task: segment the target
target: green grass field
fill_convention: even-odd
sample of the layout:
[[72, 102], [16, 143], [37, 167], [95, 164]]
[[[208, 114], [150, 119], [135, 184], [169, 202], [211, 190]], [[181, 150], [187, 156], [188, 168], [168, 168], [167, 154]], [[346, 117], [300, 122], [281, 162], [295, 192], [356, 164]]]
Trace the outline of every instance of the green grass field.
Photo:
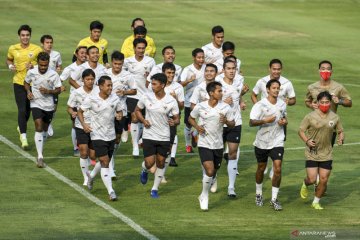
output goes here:
[[[68, 0], [48, 1], [1, 1], [0, 18], [1, 22], [0, 41], [0, 135], [18, 146], [17, 121], [17, 112], [12, 89], [12, 75], [5, 64], [7, 50], [10, 45], [18, 42], [17, 30], [20, 25], [27, 23], [33, 28], [32, 43], [38, 43], [42, 34], [52, 34], [55, 40], [55, 50], [60, 51], [65, 66], [69, 65], [73, 51], [80, 39], [89, 35], [88, 26], [92, 20], [99, 19], [106, 25], [102, 36], [109, 40], [109, 52], [120, 47], [122, 42], [130, 33], [131, 19], [140, 16], [145, 19], [149, 34], [155, 41], [158, 51], [156, 61], [161, 62], [161, 49], [169, 43], [176, 48], [177, 58], [176, 63], [184, 67], [191, 63], [191, 50], [211, 41], [211, 28], [215, 25], [222, 25], [225, 29], [225, 39], [236, 43], [236, 56], [241, 59], [245, 80], [252, 89], [256, 80], [268, 74], [268, 61], [273, 58], [280, 58], [284, 64], [283, 75], [293, 82], [297, 96], [297, 105], [288, 108], [289, 124], [283, 168], [283, 175], [279, 198], [285, 210], [275, 213], [267, 204], [271, 196], [271, 183], [267, 177], [264, 182], [264, 195], [266, 203], [261, 209], [254, 204], [256, 162], [252, 149], [256, 129], [248, 127], [249, 114], [252, 104], [247, 94], [248, 109], [243, 112], [243, 128], [238, 178], [236, 184], [237, 199], [231, 201], [227, 196], [227, 175], [225, 164], [219, 171], [219, 191], [210, 196], [209, 212], [201, 212], [197, 198], [201, 191], [201, 169], [197, 154], [185, 155], [182, 124], [179, 128], [178, 168], [169, 168], [167, 175], [168, 183], [160, 186], [160, 198], [156, 200], [149, 197], [153, 176], [145, 187], [139, 183], [139, 177], [141, 158], [135, 159], [129, 156], [131, 149], [130, 143], [123, 144], [117, 154], [116, 166], [120, 179], [113, 184], [120, 201], [109, 203], [101, 178], [97, 178], [92, 194], [132, 220], [155, 237], [161, 239], [290, 239], [292, 230], [307, 231], [336, 231], [336, 239], [360, 239], [360, 196], [359, 185], [360, 179], [359, 146], [360, 132], [358, 120], [359, 115], [360, 83], [358, 83], [360, 23], [360, 1], [226, 1], [72, 1]], [[142, 235], [68, 185], [63, 183], [43, 169], [36, 168], [35, 164], [0, 140], [0, 239], [146, 239]], [[327, 194], [321, 201], [325, 211], [316, 211], [310, 208], [312, 196], [306, 201], [300, 200], [299, 193], [302, 180], [305, 176], [304, 161], [303, 144], [297, 135], [297, 130], [301, 120], [309, 112], [303, 102], [307, 85], [318, 80], [317, 63], [324, 59], [332, 60], [334, 69], [333, 79], [344, 84], [353, 98], [353, 107], [349, 109], [340, 108], [338, 112], [344, 125], [347, 145], [334, 148], [334, 166]], [[78, 159], [72, 157], [72, 147], [70, 133], [71, 124], [66, 111], [67, 92], [60, 96], [60, 102], [54, 123], [55, 135], [46, 143], [44, 153], [46, 163], [53, 169], [81, 187], [82, 179]], [[33, 141], [34, 123], [30, 118], [28, 136], [31, 148], [28, 152], [36, 157], [36, 151]], [[299, 237], [293, 239], [324, 239], [316, 236]]]

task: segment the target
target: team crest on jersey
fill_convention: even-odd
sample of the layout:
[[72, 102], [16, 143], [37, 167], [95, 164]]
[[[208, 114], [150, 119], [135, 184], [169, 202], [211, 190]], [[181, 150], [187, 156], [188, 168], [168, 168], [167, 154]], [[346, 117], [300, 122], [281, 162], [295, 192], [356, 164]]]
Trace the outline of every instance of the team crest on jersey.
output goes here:
[[33, 53], [31, 51], [29, 54], [30, 59], [31, 58], [33, 57]]
[[333, 127], [335, 123], [333, 122], [335, 121], [329, 121], [329, 126], [332, 127]]
[[104, 50], [106, 48], [103, 46], [101, 46], [101, 49]]

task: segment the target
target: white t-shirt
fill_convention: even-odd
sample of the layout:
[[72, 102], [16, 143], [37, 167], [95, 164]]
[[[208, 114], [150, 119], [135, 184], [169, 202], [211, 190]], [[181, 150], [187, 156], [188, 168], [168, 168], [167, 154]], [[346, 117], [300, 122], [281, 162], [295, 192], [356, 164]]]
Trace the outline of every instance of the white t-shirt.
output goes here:
[[99, 94], [92, 94], [84, 100], [80, 107], [84, 112], [88, 111], [91, 119], [90, 124], [91, 129], [92, 127], [92, 131], [90, 134], [91, 140], [96, 140], [111, 141], [116, 138], [114, 120], [116, 112], [123, 111], [124, 107], [116, 94], [112, 94], [106, 99], [102, 99]]
[[232, 113], [231, 107], [227, 104], [221, 101], [214, 107], [209, 106], [208, 101], [203, 101], [195, 106], [193, 110], [191, 111], [190, 116], [195, 119], [198, 118], [198, 125], [203, 127], [205, 130], [205, 134], [199, 134], [198, 147], [202, 147], [210, 149], [223, 149], [223, 125], [220, 121], [220, 114], [224, 114], [229, 122], [235, 119]]
[[[152, 69], [150, 73], [147, 78], [147, 81], [150, 82], [151, 82], [151, 76], [152, 76], [157, 73], [162, 73], [162, 68], [164, 63], [159, 63], [161, 64], [158, 64], [154, 67]], [[182, 71], [182, 67], [176, 64], [174, 64], [175, 68], [175, 72], [174, 81], [179, 82], [180, 80], [181, 73]]]
[[51, 49], [50, 55], [49, 68], [55, 71], [58, 66], [62, 65], [62, 61], [60, 53], [56, 51], [52, 50]]
[[192, 64], [186, 67], [185, 67], [181, 75], [181, 82], [183, 82], [190, 78], [195, 74], [196, 77], [194, 81], [190, 83], [187, 84], [185, 88], [185, 107], [189, 107], [191, 106], [190, 99], [196, 86], [200, 84], [200, 83], [204, 81], [204, 73], [206, 65], [204, 63], [202, 66], [200, 70], [196, 69], [194, 65]]
[[102, 64], [98, 63], [95, 69], [91, 68], [88, 62], [86, 62], [82, 64], [76, 70], [71, 73], [71, 79], [75, 80], [79, 85], [79, 86], [83, 86], [82, 75], [83, 71], [87, 69], [92, 69], [95, 73], [95, 81], [94, 85], [96, 85], [98, 81], [101, 76], [106, 75], [105, 71], [106, 69]]
[[206, 81], [204, 81], [197, 86], [196, 86], [190, 99], [190, 103], [196, 104], [195, 105], [199, 103], [210, 99], [210, 97], [206, 90], [207, 85]]
[[33, 67], [35, 68], [28, 70], [25, 80], [28, 84], [32, 84], [31, 90], [33, 94], [34, 98], [30, 102], [30, 108], [39, 108], [45, 111], [53, 111], [55, 106], [52, 94], [42, 94], [39, 89], [41, 87], [48, 89], [53, 90], [62, 86], [59, 76], [55, 71], [48, 68], [47, 72], [43, 74], [39, 73], [38, 66]]
[[146, 72], [150, 73], [152, 69], [156, 64], [154, 59], [150, 57], [146, 56], [140, 61], [136, 60], [135, 56], [131, 56], [133, 57], [126, 58], [124, 61], [123, 69], [129, 71], [133, 78], [135, 82], [135, 85], [137, 90], [137, 94], [135, 95], [128, 96], [129, 98], [140, 99], [148, 90], [146, 87], [146, 79], [145, 74]]
[[[85, 99], [91, 95], [98, 93], [98, 90], [94, 90], [94, 89], [89, 93], [86, 92], [83, 87], [81, 87], [79, 88], [74, 90], [70, 95], [68, 100], [67, 105], [72, 108], [76, 108], [79, 109], [82, 104], [85, 100]], [[84, 115], [84, 119], [85, 123], [90, 124], [91, 120], [90, 113], [90, 111], [86, 111], [83, 115]], [[77, 116], [76, 118], [75, 121], [75, 127], [82, 129], [83, 129], [82, 125], [79, 120]]]
[[[278, 97], [284, 101], [286, 101], [286, 98], [294, 98], [295, 96], [295, 92], [292, 83], [287, 79], [281, 76], [280, 75], [279, 81], [281, 85], [280, 88], [279, 96]], [[256, 84], [253, 89], [253, 92], [257, 95], [261, 93], [261, 99], [265, 98], [269, 95], [267, 93], [266, 86], [267, 82], [271, 79], [270, 76], [271, 75], [268, 75], [258, 80]]]
[[145, 119], [149, 121], [151, 125], [149, 129], [144, 127], [143, 132], [143, 139], [146, 139], [160, 141], [170, 141], [170, 127], [168, 123], [169, 117], [179, 114], [179, 110], [178, 105], [175, 99], [170, 95], [166, 94], [162, 99], [158, 100], [153, 92], [148, 92], [140, 99], [137, 105], [140, 109], [146, 109]]
[[178, 101], [180, 102], [184, 102], [185, 99], [184, 94], [184, 90], [182, 85], [174, 81], [168, 86], [165, 86], [164, 90], [165, 92], [166, 93], [171, 96], [170, 94], [173, 93], [175, 93], [176, 96]]
[[284, 138], [285, 136], [283, 126], [278, 125], [278, 121], [283, 117], [286, 116], [286, 103], [278, 98], [275, 105], [269, 102], [267, 98], [264, 98], [256, 103], [252, 108], [250, 114], [250, 120], [261, 120], [267, 117], [275, 115], [276, 117], [275, 121], [271, 123], [261, 125], [257, 131], [256, 138], [253, 144], [257, 147], [261, 149], [271, 149], [275, 147], [284, 147]]
[[215, 63], [218, 59], [222, 59], [223, 57], [222, 51], [222, 47], [218, 48], [214, 46], [212, 42], [208, 44], [203, 46], [202, 48], [204, 51], [205, 59], [205, 63]]
[[[73, 72], [77, 71], [80, 67], [82, 65], [77, 65], [77, 63], [75, 62], [64, 68], [60, 76], [60, 80], [63, 82], [70, 78], [72, 72]], [[74, 89], [75, 91], [75, 89], [72, 85], [70, 88], [70, 92], [71, 94]], [[79, 80], [81, 80], [80, 82], [76, 82], [81, 86], [82, 84], [82, 79]]]
[[[222, 58], [220, 59], [219, 59], [214, 63], [217, 67], [218, 72], [221, 72], [223, 69], [224, 59]], [[237, 72], [240, 73], [241, 62], [240, 59], [236, 59], [236, 62]]]

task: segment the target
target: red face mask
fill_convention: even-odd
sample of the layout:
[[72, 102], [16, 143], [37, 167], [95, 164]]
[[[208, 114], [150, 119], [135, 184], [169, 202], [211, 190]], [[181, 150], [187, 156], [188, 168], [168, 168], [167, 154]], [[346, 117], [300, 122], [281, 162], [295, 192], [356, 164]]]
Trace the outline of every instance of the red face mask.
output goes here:
[[320, 72], [320, 75], [323, 80], [326, 81], [330, 79], [332, 73], [327, 71], [324, 71]]
[[322, 111], [323, 113], [327, 113], [329, 110], [331, 106], [332, 105], [329, 104], [325, 105], [320, 105], [318, 106], [321, 112]]

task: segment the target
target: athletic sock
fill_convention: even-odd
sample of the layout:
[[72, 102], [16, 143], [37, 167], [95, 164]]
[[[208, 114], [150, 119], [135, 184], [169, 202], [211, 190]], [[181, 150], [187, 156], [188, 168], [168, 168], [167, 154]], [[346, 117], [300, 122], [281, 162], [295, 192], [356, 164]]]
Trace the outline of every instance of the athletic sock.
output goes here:
[[158, 190], [158, 188], [164, 175], [164, 169], [157, 168], [155, 172], [154, 180], [154, 184], [153, 185], [152, 190]]
[[109, 164], [109, 168], [112, 175], [113, 173], [116, 174], [114, 173], [115, 167], [115, 162], [114, 157], [116, 153], [117, 149], [118, 149], [120, 144], [115, 144], [114, 146], [114, 150]]
[[227, 167], [228, 173], [229, 183], [228, 188], [230, 189], [234, 189], [235, 187], [234, 188], [236, 178], [237, 168], [237, 161], [235, 160], [229, 160], [228, 163]]
[[170, 162], [171, 156], [169, 156], [165, 159], [164, 170], [164, 174], [163, 174], [165, 177], [165, 173], [168, 167]]
[[95, 178], [95, 177], [99, 172], [101, 169], [101, 165], [99, 161], [95, 164], [95, 165], [93, 169], [90, 174], [91, 178]]
[[190, 129], [185, 126], [184, 129], [184, 134], [186, 146], [190, 146], [191, 144], [191, 127]]
[[26, 139], [27, 138], [27, 134], [25, 133], [21, 133], [21, 137], [22, 139]]
[[278, 195], [279, 189], [278, 187], [272, 187], [272, 201], [275, 201], [276, 200]]
[[84, 177], [84, 181], [88, 180], [87, 179], [88, 165], [88, 158], [80, 158], [80, 165], [83, 176]]
[[112, 182], [110, 174], [110, 172], [109, 168], [101, 168], [101, 177], [104, 184], [107, 189], [107, 190], [109, 194], [114, 191], [112, 187]]
[[71, 131], [71, 136], [73, 145], [73, 149], [76, 150], [78, 149], [77, 145], [76, 132], [74, 128], [72, 128]]
[[260, 183], [262, 184], [257, 184], [256, 182], [256, 194], [259, 195], [257, 194], [262, 195], [262, 185], [264, 184]]
[[138, 123], [131, 123], [131, 135], [132, 139], [133, 149], [135, 148], [136, 150], [138, 147], [138, 140], [139, 134]]
[[44, 131], [42, 132], [43, 138], [43, 145], [46, 141], [48, 136], [48, 133]]
[[38, 158], [43, 158], [43, 136], [42, 132], [35, 132], [34, 141], [35, 141], [36, 149], [38, 154]]
[[143, 129], [144, 127], [143, 123], [139, 122], [138, 123], [138, 135], [137, 144], [139, 142], [140, 138], [142, 138]]
[[145, 172], [146, 171], [148, 170], [145, 165], [145, 161], [143, 161], [142, 164], [142, 168]]
[[177, 150], [178, 143], [178, 139], [177, 134], [174, 139], [174, 142], [171, 149], [171, 158], [175, 158]]
[[314, 203], [319, 203], [320, 200], [321, 199], [315, 196], [313, 202]]
[[201, 195], [204, 197], [208, 197], [209, 193], [209, 190], [211, 186], [213, 179], [213, 177], [210, 177], [206, 175], [203, 175], [202, 184], [203, 182], [203, 187]]

